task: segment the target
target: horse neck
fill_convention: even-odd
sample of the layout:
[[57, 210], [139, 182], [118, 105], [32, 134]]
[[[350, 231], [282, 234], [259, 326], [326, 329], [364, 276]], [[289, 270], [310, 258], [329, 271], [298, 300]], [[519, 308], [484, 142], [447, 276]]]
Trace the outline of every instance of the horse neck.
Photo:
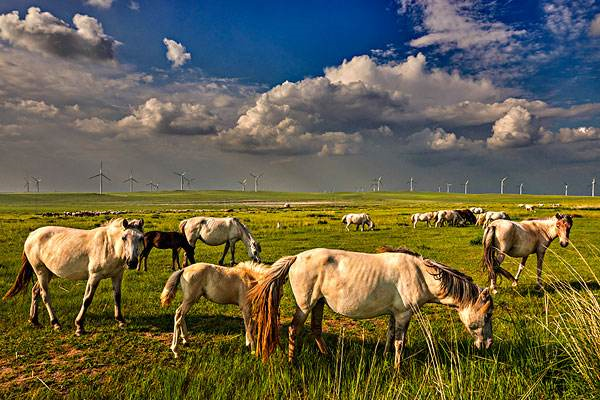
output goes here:
[[253, 239], [253, 237], [252, 236], [245, 226], [239, 222], [238, 221], [238, 226], [241, 231], [241, 239], [244, 243], [248, 247]]
[[114, 225], [109, 225], [105, 227], [106, 229], [106, 236], [108, 245], [113, 251], [114, 255], [118, 258], [124, 258], [124, 251], [125, 249], [123, 245], [121, 240], [116, 240], [122, 235], [122, 230], [120, 226], [115, 227]]
[[536, 221], [539, 228], [542, 233], [551, 241], [555, 239], [558, 235], [558, 233], [556, 227], [556, 222], [554, 218], [551, 219]]

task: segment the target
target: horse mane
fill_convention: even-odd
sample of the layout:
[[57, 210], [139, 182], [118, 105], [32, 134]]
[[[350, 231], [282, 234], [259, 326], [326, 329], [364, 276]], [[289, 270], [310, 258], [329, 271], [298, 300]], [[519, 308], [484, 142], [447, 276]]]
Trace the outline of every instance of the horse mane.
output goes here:
[[451, 268], [445, 265], [430, 259], [423, 259], [424, 264], [434, 272], [428, 271], [436, 280], [440, 281], [442, 294], [445, 298], [449, 296], [453, 298], [462, 306], [474, 303], [478, 299], [480, 291], [479, 287], [473, 283], [473, 279], [469, 276], [457, 270]]
[[269, 271], [268, 266], [264, 264], [251, 261], [245, 261], [238, 264], [234, 267], [243, 270], [251, 275], [256, 279], [257, 274], [259, 279], [263, 274]]
[[115, 226], [118, 222], [118, 224], [122, 224], [122, 220], [123, 222], [124, 218], [114, 218], [102, 223], [102, 225], [100, 226], [104, 227], [109, 226], [115, 224]]
[[422, 255], [418, 253], [407, 248], [401, 247], [393, 247], [388, 245], [384, 245], [382, 246], [381, 246], [376, 249], [376, 253], [397, 253], [408, 254], [417, 257], [421, 257], [422, 259]]

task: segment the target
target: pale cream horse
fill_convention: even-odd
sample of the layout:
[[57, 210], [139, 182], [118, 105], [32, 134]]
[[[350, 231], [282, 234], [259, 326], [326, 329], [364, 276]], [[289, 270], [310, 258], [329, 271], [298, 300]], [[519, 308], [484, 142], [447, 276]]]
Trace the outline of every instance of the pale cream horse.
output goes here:
[[296, 338], [308, 315], [312, 311], [311, 328], [319, 349], [323, 353], [328, 352], [321, 334], [323, 310], [325, 303], [336, 313], [355, 319], [363, 319], [386, 315], [392, 316], [387, 336], [386, 349], [393, 342], [395, 349], [395, 367], [400, 366], [409, 322], [413, 313], [426, 303], [440, 303], [456, 309], [463, 324], [474, 337], [476, 348], [489, 348], [492, 343], [492, 328], [491, 319], [493, 307], [492, 299], [487, 288], [482, 290], [467, 276], [446, 266], [407, 250], [384, 248], [382, 254], [372, 254], [326, 249], [312, 249], [293, 256], [283, 257], [274, 264], [267, 275], [249, 292], [249, 299], [252, 304], [252, 315], [257, 325], [257, 341], [256, 354], [266, 360], [276, 349], [279, 339], [279, 307], [284, 285], [288, 277], [297, 307], [289, 331], [289, 346], [288, 355], [290, 362], [294, 358]]
[[251, 319], [250, 308], [247, 298], [247, 293], [268, 270], [265, 265], [247, 261], [239, 264], [232, 268], [205, 263], [197, 263], [171, 274], [166, 283], [161, 295], [161, 303], [163, 307], [169, 305], [175, 297], [178, 285], [181, 284], [183, 295], [182, 304], [177, 308], [174, 319], [174, 328], [171, 349], [176, 357], [178, 357], [177, 347], [180, 335], [184, 345], [189, 339], [185, 316], [193, 304], [203, 297], [214, 303], [223, 304], [236, 304], [241, 309], [245, 327], [246, 346], [249, 346], [254, 351], [255, 342], [253, 334], [254, 325]]
[[413, 226], [413, 228], [416, 228], [417, 223], [420, 222], [426, 222], [426, 223], [429, 228], [431, 220], [434, 220], [434, 212], [427, 212], [425, 213], [416, 213], [411, 216], [411, 222]]
[[241, 240], [246, 247], [248, 255], [254, 262], [260, 262], [261, 245], [255, 240], [250, 231], [243, 223], [236, 218], [222, 218], [204, 217], [200, 216], [182, 220], [179, 225], [179, 229], [186, 237], [191, 246], [194, 247], [198, 239], [207, 245], [216, 246], [225, 244], [224, 253], [217, 264], [223, 265], [226, 254], [231, 248], [231, 265], [235, 265], [235, 246], [237, 241]]
[[374, 230], [375, 225], [370, 216], [366, 213], [358, 213], [356, 214], [348, 214], [344, 215], [342, 219], [342, 223], [346, 224], [346, 230], [349, 231], [349, 226], [355, 223], [357, 232], [360, 226], [361, 231], [364, 231], [365, 224], [368, 228], [368, 230]]
[[52, 309], [49, 291], [49, 282], [54, 276], [72, 280], [87, 280], [83, 303], [75, 322], [77, 336], [84, 333], [84, 316], [91, 303], [98, 284], [102, 279], [111, 278], [113, 287], [115, 307], [114, 316], [121, 327], [125, 322], [121, 310], [121, 286], [125, 264], [131, 269], [136, 269], [139, 255], [144, 248], [143, 235], [139, 229], [143, 229], [143, 224], [137, 224], [135, 229], [131, 227], [126, 219], [119, 218], [111, 221], [105, 225], [91, 230], [85, 230], [56, 226], [46, 226], [31, 232], [25, 242], [22, 260], [22, 266], [14, 284], [6, 294], [3, 299], [12, 297], [26, 288], [35, 271], [37, 280], [32, 289], [32, 298], [30, 310], [30, 322], [34, 325], [39, 325], [37, 305], [40, 294], [46, 307], [54, 329], [60, 329], [60, 324]]
[[[512, 281], [512, 286], [517, 286], [519, 277], [530, 254], [537, 254], [537, 281], [538, 287], [542, 287], [541, 275], [544, 256], [547, 249], [555, 238], [560, 237], [560, 246], [565, 247], [569, 245], [569, 236], [573, 221], [571, 216], [558, 213], [554, 216], [546, 219], [539, 219], [516, 222], [501, 220], [494, 221], [486, 228], [483, 238], [484, 252], [482, 262], [482, 266], [488, 273], [490, 281], [490, 288], [493, 293], [497, 293], [496, 284], [496, 271], [500, 273]], [[499, 265], [504, 261], [505, 255], [522, 258], [516, 274], [514, 277]]]
[[508, 214], [504, 212], [497, 212], [489, 211], [483, 214], [484, 218], [483, 228], [485, 229], [492, 222], [496, 220], [510, 220], [510, 218]]

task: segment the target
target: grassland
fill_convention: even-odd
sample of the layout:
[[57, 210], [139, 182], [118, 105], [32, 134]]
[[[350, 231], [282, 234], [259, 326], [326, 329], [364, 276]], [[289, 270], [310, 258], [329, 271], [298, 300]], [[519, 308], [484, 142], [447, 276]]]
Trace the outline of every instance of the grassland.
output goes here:
[[[81, 210], [125, 210], [128, 216], [145, 218], [147, 230], [175, 230], [179, 220], [201, 213], [214, 216], [234, 215], [244, 220], [261, 243], [265, 263], [317, 246], [370, 252], [382, 244], [402, 245], [468, 273], [482, 287], [487, 281], [479, 266], [482, 230], [477, 227], [431, 229], [408, 226], [411, 212], [478, 205], [490, 209], [505, 210], [515, 219], [531, 217], [516, 203], [561, 203], [561, 211], [577, 214], [571, 235], [572, 245], [563, 250], [555, 242], [546, 256], [544, 274], [548, 290], [535, 290], [535, 259], [531, 259], [516, 290], [503, 281], [495, 300], [493, 349], [477, 352], [454, 311], [437, 305], [426, 306], [421, 316], [410, 325], [402, 370], [394, 371], [391, 357], [382, 355], [387, 318], [355, 321], [325, 312], [325, 339], [333, 354], [322, 358], [307, 333], [296, 365], [290, 366], [280, 350], [266, 365], [261, 363], [244, 348], [242, 321], [237, 308], [200, 301], [187, 316], [193, 341], [181, 350], [181, 359], [173, 359], [169, 347], [174, 307], [159, 308], [159, 294], [170, 272], [170, 251], [152, 250], [147, 273], [125, 272], [122, 306], [129, 325], [120, 330], [113, 321], [110, 280], [101, 283], [86, 319], [87, 336], [75, 337], [73, 321], [81, 304], [85, 283], [55, 279], [51, 284], [52, 302], [64, 328], [58, 332], [52, 331], [43, 307], [39, 310], [43, 327], [35, 330], [27, 322], [30, 293], [0, 304], [0, 398], [139, 398], [162, 399], [205, 398], [317, 398], [321, 399], [388, 398], [517, 399], [600, 398], [598, 318], [600, 201], [590, 198], [535, 196], [462, 195], [422, 193], [251, 193], [218, 191], [210, 192], [171, 192], [98, 195], [90, 194], [0, 194], [0, 292], [5, 293], [18, 271], [23, 243], [31, 229], [51, 224], [87, 228], [95, 227], [110, 217], [42, 217], [42, 213]], [[378, 225], [372, 232], [346, 232], [339, 221], [344, 213], [367, 210]], [[223, 249], [197, 244], [197, 260], [215, 262]], [[281, 309], [283, 324], [290, 323], [294, 302], [288, 287]], [[540, 209], [532, 216], [550, 216], [555, 209]], [[506, 264], [514, 273], [518, 261], [509, 259]], [[237, 256], [247, 259], [240, 243]], [[280, 207], [285, 202], [292, 202], [290, 210]], [[574, 313], [585, 316], [578, 325]]]

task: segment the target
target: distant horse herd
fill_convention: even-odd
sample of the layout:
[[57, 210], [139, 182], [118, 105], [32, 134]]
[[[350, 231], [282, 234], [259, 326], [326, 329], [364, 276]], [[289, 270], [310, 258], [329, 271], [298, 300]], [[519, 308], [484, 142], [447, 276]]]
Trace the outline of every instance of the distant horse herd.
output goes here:
[[[337, 313], [357, 320], [385, 315], [390, 316], [385, 351], [394, 346], [396, 367], [400, 367], [408, 324], [412, 316], [424, 303], [439, 303], [454, 308], [479, 349], [492, 346], [492, 294], [497, 293], [496, 276], [498, 272], [516, 285], [529, 255], [537, 255], [537, 283], [542, 286], [541, 275], [544, 253], [557, 236], [562, 247], [567, 246], [573, 221], [571, 216], [558, 213], [548, 218], [513, 222], [505, 212], [486, 211], [479, 206], [466, 209], [444, 210], [413, 214], [410, 219], [414, 229], [419, 221], [435, 227], [474, 224], [484, 226], [482, 265], [488, 273], [490, 288], [480, 288], [466, 274], [404, 248], [380, 247], [376, 254], [319, 248], [280, 258], [270, 267], [260, 263], [261, 246], [244, 223], [236, 218], [193, 217], [179, 222], [179, 231], [168, 232], [152, 231], [144, 233], [144, 220], [113, 219], [102, 226], [89, 230], [55, 226], [42, 227], [30, 233], [24, 244], [21, 268], [14, 283], [5, 296], [4, 301], [25, 290], [35, 274], [29, 318], [32, 325], [38, 325], [38, 301], [41, 296], [54, 328], [60, 330], [60, 324], [53, 310], [49, 290], [49, 282], [54, 277], [87, 281], [82, 306], [75, 320], [76, 336], [84, 333], [84, 318], [100, 280], [111, 278], [114, 295], [114, 317], [121, 327], [125, 324], [121, 309], [121, 284], [125, 267], [147, 270], [147, 258], [152, 248], [172, 249], [172, 272], [160, 296], [163, 307], [172, 303], [179, 286], [183, 293], [183, 301], [176, 311], [171, 349], [176, 357], [179, 340], [186, 343], [189, 339], [185, 316], [193, 304], [203, 297], [215, 303], [238, 305], [243, 315], [246, 345], [265, 361], [278, 347], [280, 335], [279, 309], [284, 284], [289, 280], [296, 303], [296, 309], [289, 330], [288, 358], [294, 360], [297, 337], [307, 318], [311, 314], [311, 332], [321, 353], [328, 351], [321, 334], [324, 304]], [[223, 264], [227, 253], [231, 252], [231, 267], [195, 262], [194, 250], [197, 240], [212, 246], [226, 244], [218, 264]], [[345, 215], [341, 220], [347, 231], [353, 223], [357, 229], [374, 229], [375, 224], [367, 213]], [[506, 256], [522, 258], [514, 277], [500, 265]], [[242, 240], [251, 260], [235, 265], [235, 244]], [[180, 248], [185, 251], [184, 268], [180, 269], [179, 253]]]

